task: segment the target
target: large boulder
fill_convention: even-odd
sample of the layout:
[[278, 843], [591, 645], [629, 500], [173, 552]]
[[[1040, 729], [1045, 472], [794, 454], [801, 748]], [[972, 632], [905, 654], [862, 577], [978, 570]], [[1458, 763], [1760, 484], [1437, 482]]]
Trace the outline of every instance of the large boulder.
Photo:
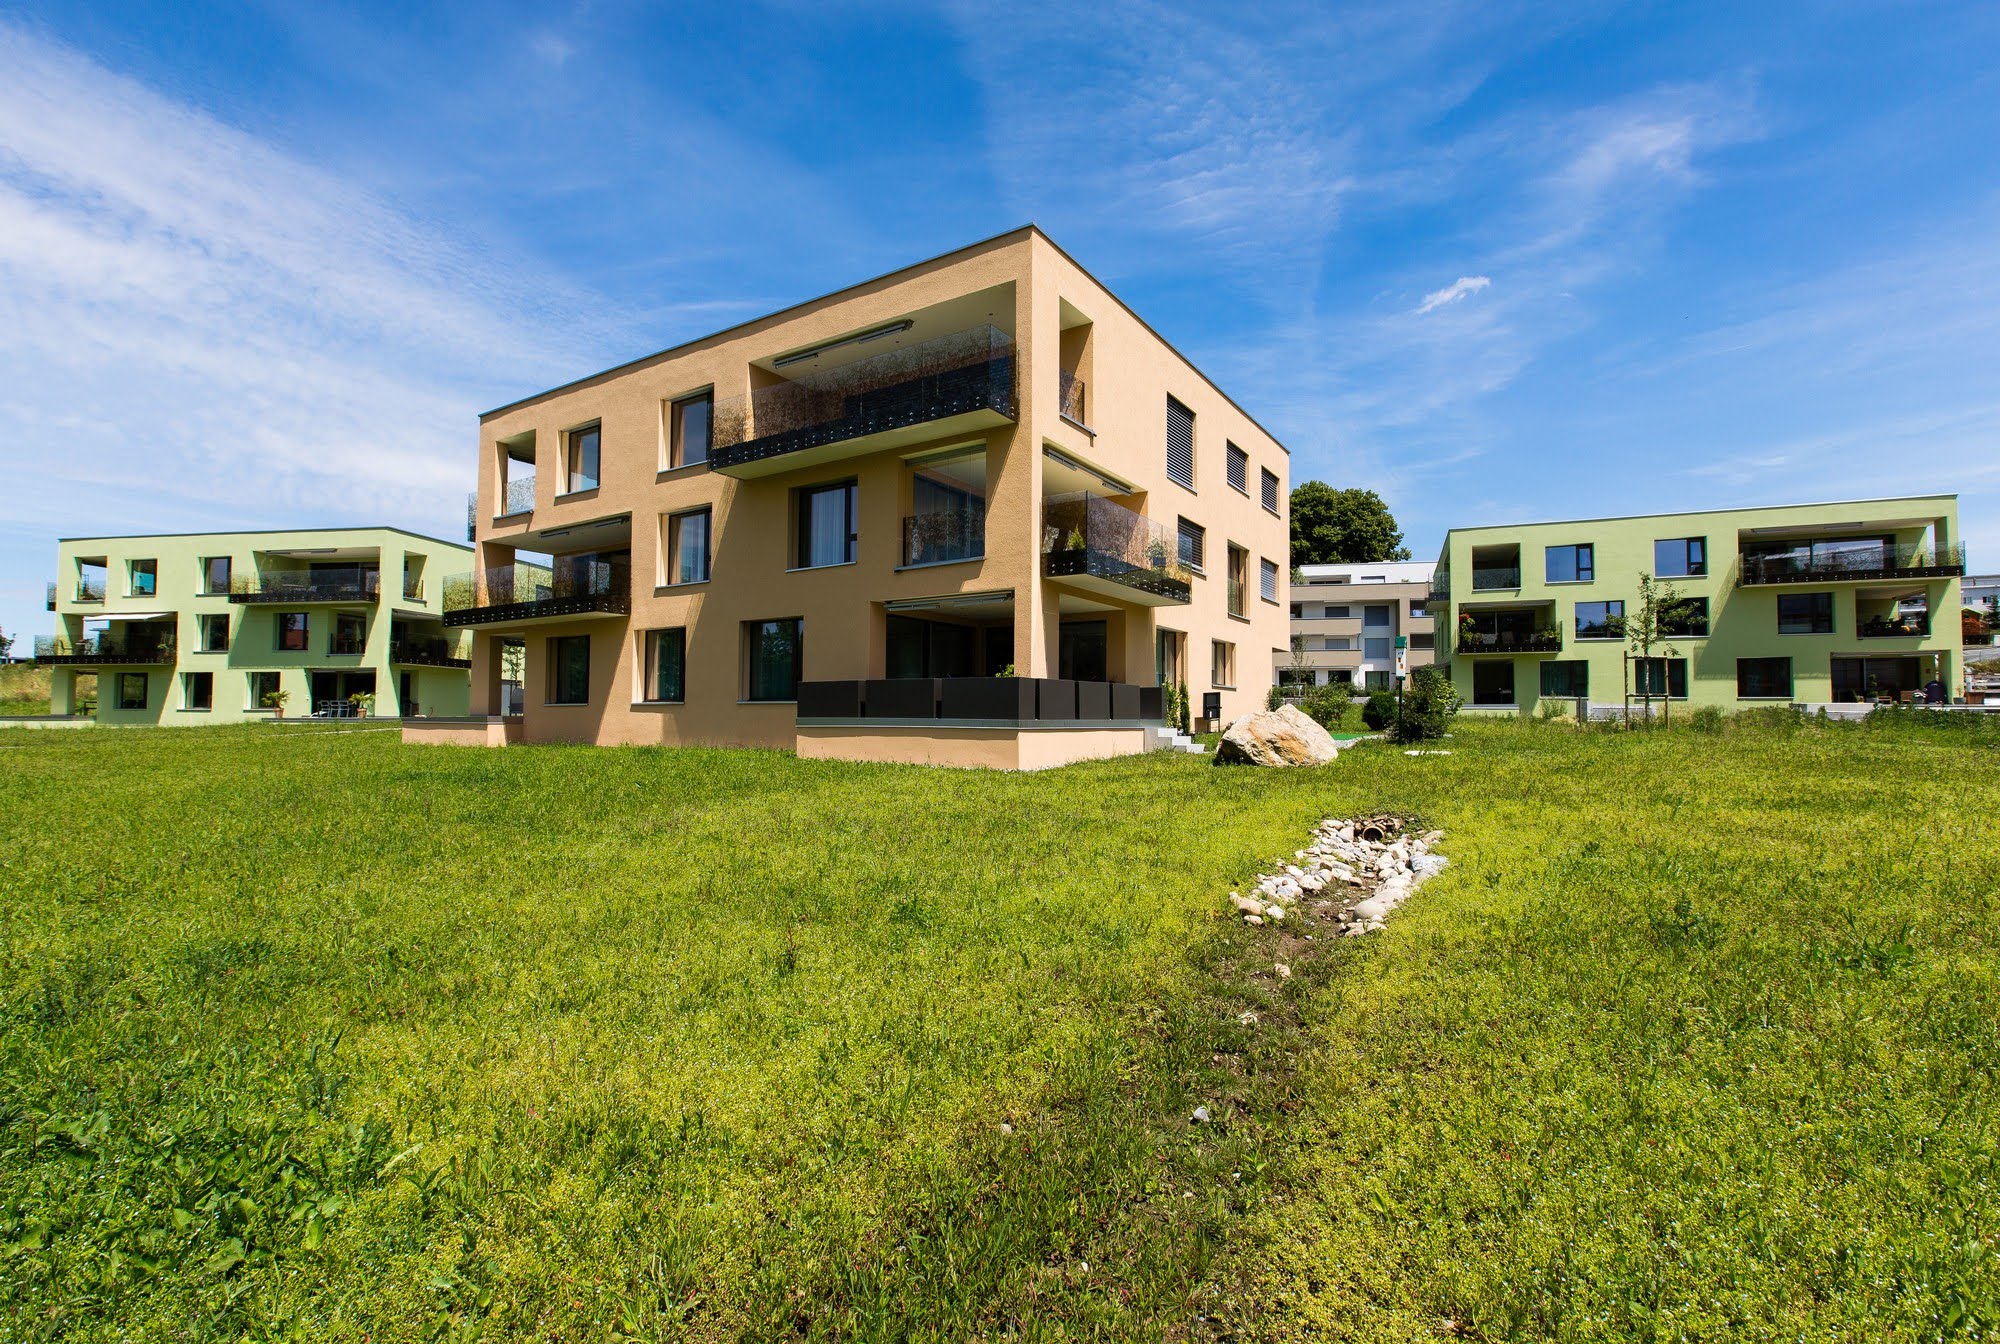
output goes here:
[[1237, 720], [1224, 732], [1212, 761], [1217, 765], [1242, 764], [1277, 767], [1327, 764], [1336, 759], [1338, 748], [1330, 734], [1316, 722], [1289, 703], [1275, 710], [1258, 711]]

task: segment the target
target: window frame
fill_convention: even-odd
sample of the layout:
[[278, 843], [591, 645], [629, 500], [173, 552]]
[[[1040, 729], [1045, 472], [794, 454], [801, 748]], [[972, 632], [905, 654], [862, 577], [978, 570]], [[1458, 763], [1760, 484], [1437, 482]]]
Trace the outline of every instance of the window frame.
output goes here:
[[1280, 605], [1278, 590], [1280, 569], [1277, 563], [1263, 557], [1259, 557], [1260, 599], [1273, 605]]
[[[276, 692], [282, 689], [282, 679], [279, 671], [268, 669], [247, 671], [246, 675], [250, 709], [274, 711], [275, 707], [263, 705], [263, 696], [268, 693]], [[261, 684], [266, 677], [270, 683], [267, 687]]]
[[[334, 623], [329, 635], [328, 656], [355, 657], [365, 656], [367, 639], [367, 619], [364, 614], [337, 610], [334, 614]], [[352, 648], [342, 647], [346, 641], [345, 632], [357, 627], [358, 631]]]
[[[233, 576], [233, 555], [201, 557], [202, 596], [225, 596], [230, 593]], [[219, 586], [214, 580], [214, 567], [219, 563], [223, 569]]]
[[[687, 678], [687, 626], [651, 628], [643, 632], [641, 643], [641, 703], [652, 705], [686, 704]], [[655, 695], [659, 678], [659, 642], [662, 636], [678, 636], [679, 680], [679, 696], [666, 698]]]
[[[742, 664], [740, 700], [747, 704], [796, 704], [798, 684], [803, 681], [803, 617], [750, 619], [741, 623], [740, 656]], [[778, 626], [792, 626], [792, 662], [790, 695], [785, 697], [757, 695], [758, 683], [756, 656], [756, 643], [765, 628]]]
[[[1237, 663], [1236, 658], [1237, 647], [1235, 642], [1211, 638], [1211, 677], [1210, 688], [1218, 690], [1236, 690]], [[1219, 679], [1226, 676], [1227, 680]]]
[[1260, 468], [1260, 501], [1263, 508], [1274, 516], [1281, 516], [1279, 501], [1281, 496], [1279, 476], [1267, 468]]
[[[572, 707], [587, 706], [590, 702], [590, 652], [591, 636], [587, 634], [550, 635], [545, 639], [544, 704], [550, 707]], [[562, 652], [579, 644], [584, 650], [582, 699], [557, 698], [563, 693], [566, 673]]]
[[[158, 597], [158, 558], [137, 558], [127, 561], [128, 577], [128, 596], [149, 598]], [[140, 588], [140, 582], [142, 574], [146, 581], [146, 587]]]
[[[677, 470], [688, 467], [710, 465], [714, 446], [714, 387], [704, 389], [666, 401], [666, 464], [664, 470]], [[707, 405], [706, 444], [699, 459], [688, 460], [686, 453], [684, 424], [686, 408], [699, 404]]]
[[[284, 653], [310, 653], [311, 613], [306, 611], [279, 611], [274, 614], [274, 651]], [[287, 642], [289, 628], [288, 623], [296, 617], [298, 641], [295, 645]]]
[[[183, 712], [210, 712], [213, 708], [213, 672], [204, 670], [182, 672]], [[196, 687], [202, 687], [201, 704], [194, 703], [195, 698], [193, 692]]]
[[[563, 431], [563, 495], [587, 494], [601, 487], [602, 447], [602, 422], [598, 420]], [[585, 436], [594, 436], [588, 485], [581, 485], [577, 483], [582, 474], [580, 463], [581, 444]]]
[[[1566, 543], [1545, 546], [1544, 584], [1551, 585], [1594, 583], [1594, 543]], [[1555, 578], [1551, 572], [1554, 555], [1566, 551], [1570, 553], [1572, 576], [1568, 578]]]
[[[852, 477], [841, 480], [796, 487], [793, 492], [793, 548], [791, 572], [832, 568], [858, 563], [858, 480]], [[814, 564], [810, 559], [812, 510], [811, 503], [816, 497], [837, 491], [845, 491], [845, 559]]]
[[[1606, 634], [1586, 634], [1584, 621], [1581, 615], [1581, 608], [1585, 606], [1601, 606], [1605, 608], [1604, 621], [1606, 625], [1613, 619], [1623, 622], [1626, 618], [1625, 599], [1607, 599], [1599, 601], [1572, 603], [1573, 637], [1580, 641], [1616, 642], [1625, 639], [1624, 631]], [[1613, 606], [1618, 609], [1615, 615], [1609, 610]]]
[[[1649, 657], [1636, 657], [1631, 661], [1635, 667], [1642, 670], [1652, 663], [1664, 664], [1666, 690], [1651, 693], [1651, 697], [1671, 701], [1688, 699], [1688, 659], [1684, 657], [1668, 657], [1664, 655], [1653, 655]], [[1647, 692], [1643, 685], [1636, 685], [1632, 693], [1637, 698], [1646, 696]], [[1677, 693], [1673, 689], [1676, 670], [1679, 674], [1680, 689]]]
[[[117, 691], [117, 706], [120, 711], [144, 710], [150, 707], [150, 674], [143, 672], [122, 672], [118, 674]], [[135, 679], [139, 687], [139, 693], [135, 704], [128, 691]]]
[[1676, 605], [1699, 611], [1699, 628], [1661, 630], [1665, 638], [1709, 638], [1712, 628], [1710, 602], [1706, 594], [1677, 597]]
[[[1588, 699], [1589, 659], [1538, 660], [1539, 673], [1538, 692], [1540, 697], [1575, 699]], [[1580, 675], [1582, 682], [1581, 689], [1551, 689], [1549, 672], [1557, 668], [1564, 669], [1566, 677], [1573, 682]]]
[[[1738, 700], [1784, 701], [1789, 702], [1794, 698], [1795, 678], [1792, 657], [1788, 656], [1741, 657], [1736, 660], [1736, 696]], [[1783, 694], [1753, 694], [1745, 690], [1745, 671], [1752, 665], [1783, 664]]]
[[[709, 582], [713, 576], [713, 505], [703, 505], [699, 507], [671, 512], [665, 516], [665, 587], [690, 586]], [[689, 578], [680, 572], [683, 555], [682, 534], [688, 521], [697, 517], [702, 520], [701, 575], [697, 578]]]
[[[1657, 538], [1654, 542], [1654, 577], [1659, 578], [1705, 578], [1708, 574], [1706, 555], [1706, 535], [1674, 538]], [[1680, 545], [1682, 554], [1681, 569], [1673, 571], [1663, 568], [1660, 561], [1662, 546]], [[1690, 559], [1690, 552], [1698, 549], [1702, 557], [1697, 561]]]
[[[1518, 670], [1513, 659], [1479, 659], [1473, 661], [1472, 694], [1468, 702], [1476, 707], [1518, 707], [1520, 692]], [[1490, 699], [1480, 699], [1479, 685], [1482, 675], [1491, 678], [1504, 672], [1507, 678], [1508, 698], [1504, 700]]]
[[1226, 578], [1240, 596], [1237, 602], [1231, 603], [1227, 583], [1225, 587], [1225, 603], [1227, 614], [1236, 619], [1248, 619], [1249, 551], [1233, 542], [1226, 542]]
[[[197, 619], [201, 641], [199, 653], [227, 653], [230, 647], [231, 637], [230, 618], [227, 612], [201, 613]], [[221, 638], [219, 643], [214, 640], [212, 632], [219, 625]]]
[[[1813, 635], [1828, 635], [1837, 633], [1836, 625], [1834, 595], [1832, 590], [1802, 593], [1778, 593], [1774, 608], [1776, 632], [1779, 636]], [[1807, 619], [1814, 624], [1805, 629], [1786, 629], [1785, 606], [1787, 602], [1806, 602], [1815, 604], [1815, 609], [1809, 609]], [[1816, 604], [1824, 604], [1824, 629], [1818, 626], [1819, 614]]]
[[1225, 441], [1226, 459], [1226, 481], [1230, 488], [1249, 498], [1248, 481], [1249, 455], [1232, 441]]
[[[1169, 393], [1167, 399], [1165, 442], [1165, 467], [1168, 480], [1194, 493], [1198, 476], [1196, 464], [1196, 419], [1194, 411]], [[1177, 417], [1185, 423], [1186, 447], [1186, 479], [1175, 473], [1175, 442]]]
[[[1206, 576], [1206, 528], [1183, 515], [1177, 518], [1177, 544], [1180, 563], [1197, 575]], [[1191, 540], [1193, 544], [1191, 555], [1189, 544]]]

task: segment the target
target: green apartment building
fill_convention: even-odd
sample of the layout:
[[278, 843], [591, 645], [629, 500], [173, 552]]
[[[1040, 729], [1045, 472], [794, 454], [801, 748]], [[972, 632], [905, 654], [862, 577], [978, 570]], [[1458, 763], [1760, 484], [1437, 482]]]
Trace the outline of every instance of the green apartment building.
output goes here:
[[284, 692], [286, 717], [350, 715], [355, 695], [373, 696], [373, 714], [452, 716], [468, 712], [470, 660], [464, 633], [442, 625], [443, 577], [468, 566], [469, 547], [387, 527], [64, 539], [58, 544], [58, 578], [48, 585], [48, 609], [56, 614], [55, 633], [36, 641], [36, 662], [54, 669], [51, 712], [60, 715], [89, 711], [90, 696], [79, 698], [79, 680], [95, 678], [94, 713], [100, 724], [211, 725], [275, 716], [266, 694]]
[[[1955, 699], [1964, 692], [1958, 609], [1965, 557], [1957, 538], [1956, 495], [1933, 496], [1452, 529], [1437, 563], [1431, 592], [1440, 652], [1468, 709], [1530, 713], [1544, 696], [1586, 703], [1599, 715], [1641, 695], [1732, 710], [1767, 704], [1850, 705], [1918, 699], [1933, 678]], [[1668, 582], [1680, 601], [1652, 658], [1634, 659], [1626, 638], [1628, 621], [1638, 620], [1641, 574]]]

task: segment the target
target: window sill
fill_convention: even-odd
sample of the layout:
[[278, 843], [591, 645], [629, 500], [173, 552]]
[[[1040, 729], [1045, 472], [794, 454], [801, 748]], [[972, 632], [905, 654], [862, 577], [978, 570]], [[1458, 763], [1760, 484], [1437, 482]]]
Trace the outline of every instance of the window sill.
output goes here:
[[672, 709], [684, 707], [686, 702], [682, 700], [676, 701], [662, 701], [642, 700], [631, 702], [631, 708], [635, 710]]
[[1198, 492], [1193, 485], [1184, 483], [1169, 476], [1168, 479], [1171, 484], [1183, 490], [1192, 496], [1198, 496]]
[[1282, 514], [1279, 510], [1267, 505], [1262, 505], [1265, 511], [1275, 518], [1282, 518]]
[[1240, 486], [1230, 483], [1228, 488], [1245, 498], [1250, 499], [1246, 486]]
[[1088, 425], [1065, 413], [1059, 412], [1059, 417], [1061, 421], [1068, 424], [1089, 436], [1094, 440], [1096, 436], [1096, 431]]
[[821, 565], [788, 567], [784, 572], [790, 574], [812, 572], [854, 566], [858, 564], [858, 559]]
[[894, 572], [903, 572], [913, 570], [926, 570], [961, 565], [982, 564], [986, 557], [983, 554], [962, 559], [909, 563], [897, 566]]
[[553, 503], [558, 504], [580, 500], [595, 496], [601, 487], [599, 484], [558, 493], [554, 498]]
[[1545, 580], [1544, 586], [1551, 587], [1587, 586], [1594, 583], [1594, 579], [1550, 580]]
[[590, 702], [546, 702], [542, 702], [542, 707], [547, 709], [562, 708], [588, 708]]
[[531, 508], [494, 515], [492, 522], [498, 523], [507, 522], [528, 518], [532, 515], [533, 511], [532, 505]]
[[186, 707], [182, 707], [176, 711], [177, 713], [200, 714], [212, 713], [212, 708]]
[[1229, 619], [1247, 624], [1251, 623], [1250, 618], [1245, 614], [1233, 612], [1229, 612], [1227, 615]]
[[776, 700], [761, 700], [739, 699], [737, 703], [741, 706], [764, 706], [797, 705], [796, 699]]
[[661, 467], [656, 470], [656, 484], [681, 479], [708, 472], [711, 468], [709, 462], [705, 459], [699, 462]]
[[1793, 698], [1791, 694], [1760, 696], [1744, 695], [1739, 693], [1736, 698], [1740, 701], [1785, 702], [1791, 702]]
[[654, 591], [654, 596], [663, 596], [672, 594], [683, 590], [702, 587], [712, 581], [712, 577], [699, 580], [693, 580], [656, 585]]

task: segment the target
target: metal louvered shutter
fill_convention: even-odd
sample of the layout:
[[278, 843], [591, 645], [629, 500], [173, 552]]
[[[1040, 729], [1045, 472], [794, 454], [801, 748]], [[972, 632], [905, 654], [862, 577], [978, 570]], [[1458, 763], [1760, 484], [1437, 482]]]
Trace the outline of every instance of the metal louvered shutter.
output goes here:
[[1247, 453], [1232, 442], [1227, 446], [1227, 482], [1230, 487], [1247, 494]]
[[1203, 528], [1183, 518], [1178, 521], [1180, 562], [1189, 568], [1199, 571], [1205, 569], [1205, 533]]
[[1278, 491], [1278, 476], [1267, 470], [1262, 470], [1261, 477], [1262, 503], [1264, 508], [1274, 513], [1279, 512]]
[[1190, 489], [1194, 486], [1193, 412], [1169, 396], [1167, 407], [1167, 472], [1170, 479]]

